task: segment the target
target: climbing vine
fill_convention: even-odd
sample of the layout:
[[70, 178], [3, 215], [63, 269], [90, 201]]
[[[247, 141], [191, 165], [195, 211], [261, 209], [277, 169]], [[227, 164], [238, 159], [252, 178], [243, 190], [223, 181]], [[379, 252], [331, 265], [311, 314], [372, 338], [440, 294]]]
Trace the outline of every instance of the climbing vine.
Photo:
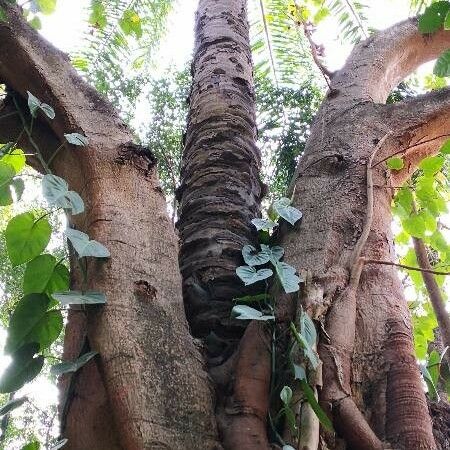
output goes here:
[[[298, 427], [294, 407], [298, 408], [298, 403], [308, 402], [323, 426], [332, 431], [331, 421], [319, 405], [314, 390], [309, 380], [315, 380], [321, 363], [316, 351], [317, 335], [315, 325], [309, 316], [302, 309], [296, 320], [290, 323], [287, 330], [291, 342], [288, 354], [288, 377], [283, 373], [286, 365], [277, 353], [278, 342], [286, 332], [277, 328], [277, 301], [280, 295], [297, 293], [303, 280], [296, 273], [296, 269], [283, 260], [284, 250], [281, 246], [268, 245], [274, 240], [281, 218], [293, 226], [302, 218], [302, 213], [292, 206], [289, 197], [274, 200], [269, 209], [267, 218], [254, 218], [252, 223], [259, 233], [260, 250], [250, 245], [245, 245], [242, 250], [242, 255], [246, 265], [237, 268], [236, 273], [246, 286], [265, 281], [266, 288], [263, 292], [234, 299], [236, 304], [232, 309], [232, 316], [240, 320], [254, 320], [266, 322], [271, 339], [271, 352], [272, 366], [270, 398], [275, 407], [277, 394], [281, 401], [281, 406], [274, 416], [269, 412], [269, 421], [274, 435], [285, 450], [294, 449], [291, 445], [285, 441], [279, 429], [283, 423], [288, 423], [293, 441], [298, 441], [301, 431]], [[274, 382], [279, 379], [284, 380], [291, 379], [301, 388], [302, 398], [293, 398], [293, 390], [288, 384]], [[300, 352], [300, 358], [296, 357]]]
[[[0, 145], [0, 206], [9, 206], [21, 198], [24, 191], [23, 171], [26, 165], [26, 157], [34, 158], [39, 164], [43, 172], [41, 179], [42, 193], [49, 207], [46, 212], [27, 211], [10, 218], [4, 233], [9, 260], [14, 269], [25, 265], [22, 283], [22, 296], [15, 306], [9, 321], [5, 351], [12, 359], [0, 379], [0, 394], [10, 394], [10, 401], [0, 408], [0, 418], [26, 403], [26, 398], [14, 399], [14, 393], [31, 381], [41, 372], [46, 358], [54, 359], [49, 352], [50, 346], [59, 338], [64, 326], [63, 315], [68, 305], [83, 305], [104, 304], [106, 300], [104, 293], [87, 291], [89, 275], [88, 258], [108, 258], [110, 254], [107, 248], [84, 233], [69, 226], [63, 232], [75, 255], [83, 281], [80, 291], [69, 290], [69, 273], [65, 257], [58, 260], [46, 251], [53, 232], [49, 217], [62, 211], [67, 215], [67, 222], [71, 224], [71, 217], [83, 213], [85, 208], [84, 201], [78, 193], [69, 189], [69, 184], [51, 171], [51, 163], [61, 150], [81, 151], [89, 142], [87, 137], [76, 132], [64, 134], [64, 142], [53, 151], [49, 159], [45, 160], [43, 154], [33, 138], [33, 126], [39, 113], [49, 120], [56, 118], [52, 107], [28, 92], [28, 112], [24, 112], [14, 96], [15, 114], [20, 116], [23, 127], [16, 140]], [[51, 372], [56, 376], [77, 371], [96, 355], [96, 351], [86, 351], [75, 360], [52, 365]], [[34, 152], [25, 154], [18, 144], [26, 136]], [[39, 443], [33, 442], [26, 445], [24, 449], [39, 449]], [[67, 441], [60, 441], [52, 450], [60, 448]]]

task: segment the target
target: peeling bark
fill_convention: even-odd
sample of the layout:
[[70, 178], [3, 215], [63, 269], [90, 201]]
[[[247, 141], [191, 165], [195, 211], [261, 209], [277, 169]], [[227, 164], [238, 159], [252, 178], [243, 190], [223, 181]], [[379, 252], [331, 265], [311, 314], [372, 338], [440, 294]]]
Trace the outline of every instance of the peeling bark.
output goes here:
[[206, 336], [212, 331], [222, 337], [237, 336], [229, 318], [231, 299], [242, 294], [243, 290], [242, 284], [235, 274], [236, 267], [242, 264], [241, 249], [246, 244], [256, 242], [256, 234], [250, 223], [252, 218], [259, 216], [262, 191], [259, 177], [260, 153], [255, 143], [256, 133], [251, 53], [249, 43], [246, 2], [242, 0], [224, 1], [200, 0], [196, 17], [196, 40], [192, 69], [193, 79], [189, 102], [190, 106], [181, 173], [181, 185], [178, 192], [180, 203], [178, 227], [181, 239], [180, 266], [183, 277], [185, 303], [191, 328], [195, 336]]
[[[56, 118], [39, 127], [48, 130], [49, 139], [63, 140], [63, 133], [78, 132], [86, 135], [90, 142], [84, 149], [69, 146], [56, 157], [52, 166], [54, 173], [66, 179], [71, 187], [82, 195], [86, 204], [86, 213], [73, 218], [72, 225], [109, 247], [112, 256], [106, 263], [90, 262], [88, 288], [104, 292], [109, 300], [106, 306], [70, 311], [66, 334], [64, 357], [68, 360], [78, 356], [87, 339], [88, 345], [100, 353], [100, 357], [83, 368], [72, 382], [62, 434], [70, 440], [65, 448], [72, 450], [95, 450], [194, 449], [219, 449], [213, 412], [212, 395], [199, 353], [189, 335], [183, 307], [177, 257], [177, 240], [165, 207], [165, 200], [160, 189], [154, 167], [149, 166], [150, 159], [136, 152], [119, 164], [117, 158], [132, 147], [132, 134], [109, 104], [81, 79], [70, 65], [68, 58], [45, 41], [23, 20], [18, 10], [5, 0], [0, 0], [0, 6], [7, 12], [8, 22], [0, 22], [0, 79], [25, 99], [27, 90], [55, 108]], [[73, 287], [79, 286], [79, 276], [74, 270]], [[51, 148], [42, 147], [47, 158]]]

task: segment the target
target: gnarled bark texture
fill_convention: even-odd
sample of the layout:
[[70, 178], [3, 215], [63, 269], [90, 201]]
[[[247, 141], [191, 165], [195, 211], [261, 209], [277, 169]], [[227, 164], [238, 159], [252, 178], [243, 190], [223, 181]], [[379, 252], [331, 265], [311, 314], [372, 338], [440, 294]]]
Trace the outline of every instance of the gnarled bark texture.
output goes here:
[[255, 144], [256, 134], [252, 65], [245, 0], [200, 0], [196, 20], [194, 59], [192, 65], [193, 82], [189, 99], [190, 104], [181, 175], [179, 221], [177, 225], [181, 238], [180, 261], [188, 319], [195, 336], [206, 336], [212, 331], [221, 337], [230, 334], [230, 311], [231, 299], [243, 292], [242, 284], [235, 274], [235, 268], [242, 264], [241, 249], [246, 244], [255, 242], [256, 234], [250, 225], [251, 219], [259, 215], [259, 204], [262, 193], [259, 179], [260, 153]]
[[256, 243], [256, 232], [250, 220], [259, 216], [262, 185], [259, 179], [260, 153], [256, 145], [255, 111], [251, 54], [245, 0], [200, 0], [196, 16], [195, 49], [192, 67], [193, 81], [189, 100], [190, 104], [181, 175], [179, 221], [177, 225], [181, 237], [180, 266], [183, 278], [184, 298], [189, 321], [194, 337], [206, 337], [209, 371], [216, 385], [217, 399], [216, 411], [221, 438], [226, 449], [268, 449], [266, 422], [269, 401], [270, 363], [266, 332], [260, 325], [253, 324], [248, 327], [237, 349], [236, 345], [243, 332], [245, 323], [230, 319], [232, 299], [244, 293], [244, 286], [235, 273], [236, 267], [242, 264], [241, 250], [244, 245]]
[[[380, 449], [384, 440], [399, 449], [436, 449], [430, 419], [414, 353], [409, 312], [396, 271], [392, 267], [369, 264], [364, 267], [356, 295], [352, 301], [345, 294], [353, 262], [353, 252], [367, 220], [367, 163], [382, 138], [387, 137], [376, 158], [372, 173], [374, 180], [374, 198], [373, 219], [370, 234], [362, 256], [372, 259], [389, 261], [395, 258], [392, 233], [390, 208], [393, 190], [385, 187], [391, 184], [391, 176], [385, 165], [376, 163], [401, 149], [408, 155], [407, 148], [426, 137], [433, 140], [418, 148], [426, 155], [437, 151], [449, 124], [449, 96], [446, 90], [417, 100], [391, 106], [382, 105], [393, 87], [421, 63], [435, 57], [450, 45], [450, 33], [442, 31], [430, 37], [420, 35], [415, 20], [409, 20], [375, 35], [357, 46], [342, 70], [334, 75], [330, 90], [319, 112], [292, 185], [295, 189], [294, 203], [303, 213], [303, 221], [298, 232], [285, 235], [286, 258], [298, 268], [312, 271], [313, 279], [324, 291], [323, 301], [308, 307], [311, 314], [324, 322], [328, 336], [322, 335], [319, 350], [323, 363], [323, 388], [319, 395], [323, 405], [333, 418], [339, 435], [346, 440], [349, 448]], [[404, 177], [408, 175], [420, 159], [406, 165]], [[337, 444], [330, 441], [331, 448]]]
[[[165, 207], [165, 201], [157, 179], [151, 155], [136, 151], [131, 132], [119, 118], [114, 109], [77, 75], [66, 56], [46, 42], [24, 21], [18, 9], [5, 0], [0, 0], [0, 5], [7, 13], [7, 21], [0, 21], [0, 80], [24, 99], [28, 90], [55, 109], [56, 119], [39, 122], [36, 137], [47, 159], [55, 148], [45, 146], [52, 142], [63, 142], [63, 133], [80, 132], [90, 139], [86, 148], [75, 148], [69, 145], [56, 157], [51, 167], [54, 173], [68, 180], [70, 188], [80, 193], [85, 200], [86, 210], [83, 215], [73, 217], [72, 225], [106, 245], [112, 254], [107, 262], [91, 262], [89, 266], [89, 289], [103, 291], [109, 303], [102, 307], [70, 310], [66, 333], [64, 358], [75, 359], [86, 346], [99, 352], [99, 357], [85, 367], [63, 385], [65, 392], [62, 435], [70, 440], [65, 448], [72, 450], [218, 449], [211, 392], [198, 350], [189, 334], [183, 307], [177, 257], [177, 240]], [[75, 288], [80, 282], [75, 269], [73, 283]], [[7, 138], [12, 128], [2, 130], [2, 138]]]

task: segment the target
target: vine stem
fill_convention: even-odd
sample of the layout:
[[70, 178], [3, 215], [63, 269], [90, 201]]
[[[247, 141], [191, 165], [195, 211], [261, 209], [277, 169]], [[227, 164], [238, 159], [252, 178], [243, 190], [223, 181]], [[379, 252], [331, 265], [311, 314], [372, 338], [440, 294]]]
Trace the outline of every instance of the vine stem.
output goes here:
[[377, 264], [393, 266], [409, 270], [417, 271], [437, 275], [449, 276], [450, 272], [444, 272], [438, 271], [431, 269], [419, 267], [410, 266], [389, 261], [378, 260], [362, 258], [362, 261], [367, 264]]
[[[25, 131], [31, 144], [36, 151], [36, 155], [40, 163], [47, 174], [51, 174], [52, 172], [42, 155], [39, 147], [32, 137], [31, 130], [27, 125], [25, 118], [19, 106], [15, 97], [13, 97], [14, 104], [20, 117]], [[32, 128], [33, 121], [32, 119], [31, 124]]]

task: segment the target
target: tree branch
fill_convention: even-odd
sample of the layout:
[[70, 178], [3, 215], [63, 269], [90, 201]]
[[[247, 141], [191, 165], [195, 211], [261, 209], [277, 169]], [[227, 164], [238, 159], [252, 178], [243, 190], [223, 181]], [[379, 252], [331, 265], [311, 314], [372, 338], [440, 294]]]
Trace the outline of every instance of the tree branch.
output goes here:
[[436, 154], [441, 146], [450, 136], [449, 120], [450, 114], [450, 87], [439, 90], [391, 105], [386, 105], [380, 109], [381, 119], [387, 126], [396, 131], [398, 139], [394, 139], [395, 147], [391, 146], [381, 160], [374, 165], [378, 165], [395, 155], [401, 155], [404, 160], [404, 168], [391, 173], [391, 180], [393, 184], [400, 185], [406, 181], [417, 168], [420, 162], [425, 158]]
[[412, 18], [391, 27], [375, 34], [355, 47], [343, 68], [334, 75], [332, 82], [332, 90], [339, 91], [341, 100], [345, 97], [346, 102], [350, 104], [366, 101], [378, 103], [384, 103], [392, 89], [419, 66], [424, 63], [438, 57], [440, 53], [450, 47], [450, 31], [441, 30], [430, 35], [424, 35], [419, 32], [416, 18]]

